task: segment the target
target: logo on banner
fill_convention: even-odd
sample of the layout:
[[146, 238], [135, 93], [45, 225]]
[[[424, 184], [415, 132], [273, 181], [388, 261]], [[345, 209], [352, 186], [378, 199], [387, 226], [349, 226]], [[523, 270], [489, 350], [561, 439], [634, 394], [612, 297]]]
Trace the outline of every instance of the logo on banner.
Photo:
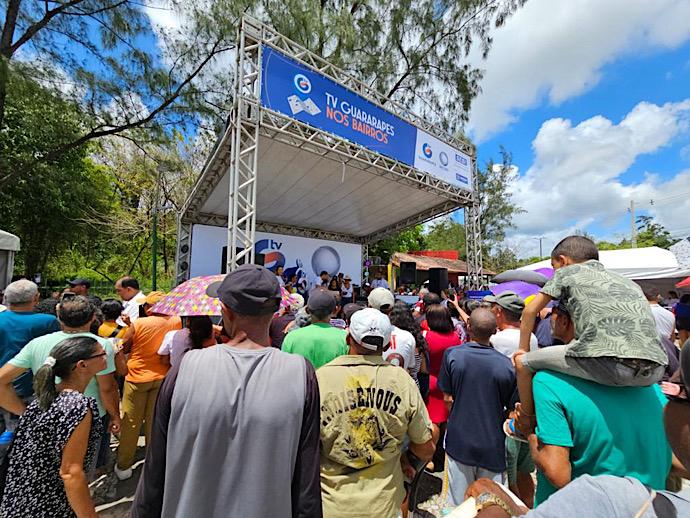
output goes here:
[[449, 161], [448, 159], [448, 155], [444, 152], [442, 150], [439, 155], [439, 159], [442, 166], [447, 166]]
[[[297, 95], [293, 94], [287, 98], [292, 114], [295, 115], [302, 112], [306, 112], [310, 115], [314, 116], [322, 112], [321, 111], [311, 98], [302, 99]], [[311, 92], [312, 86], [310, 80], [303, 74], [299, 73], [294, 76], [293, 81], [294, 85], [298, 92], [303, 94], [307, 94]]]
[[278, 242], [271, 239], [261, 239], [255, 245], [255, 253], [264, 255], [264, 266], [271, 271], [275, 272], [278, 267], [285, 266], [285, 258], [283, 254], [280, 250], [283, 244], [282, 242]]
[[311, 83], [305, 75], [301, 74], [296, 74], [294, 77], [294, 84], [298, 91], [304, 94], [310, 93], [311, 89]]
[[463, 156], [459, 154], [456, 154], [455, 156], [455, 160], [464, 166], [467, 166], [468, 164], [468, 160]]
[[456, 173], [456, 180], [465, 184], [469, 184], [468, 179], [466, 176]]
[[422, 151], [425, 157], [427, 158], [431, 158], [433, 153], [432, 152], [431, 146], [427, 143], [424, 143], [422, 147]]

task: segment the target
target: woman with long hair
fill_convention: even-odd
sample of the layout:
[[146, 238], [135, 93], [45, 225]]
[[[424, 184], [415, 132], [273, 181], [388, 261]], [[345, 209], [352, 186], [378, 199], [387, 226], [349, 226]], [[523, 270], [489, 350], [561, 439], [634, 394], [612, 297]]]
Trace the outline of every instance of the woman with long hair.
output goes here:
[[163, 357], [167, 356], [171, 366], [176, 366], [180, 363], [183, 356], [189, 349], [199, 349], [217, 344], [214, 332], [212, 320], [209, 316], [189, 316], [184, 318], [184, 328], [180, 330], [169, 331], [165, 336], [157, 354]]
[[[34, 375], [34, 387], [36, 398], [27, 408], [20, 420], [9, 455], [9, 465], [0, 513], [5, 518], [32, 516], [69, 517], [97, 517], [96, 511], [90, 495], [86, 474], [94, 468], [101, 435], [101, 424], [95, 399], [83, 395], [86, 386], [96, 374], [106, 368], [106, 352], [96, 340], [87, 336], [75, 336], [61, 341], [51, 351], [44, 364]], [[55, 383], [56, 375], [62, 381]]]
[[444, 432], [449, 411], [446, 406], [443, 393], [437, 386], [437, 380], [445, 351], [451, 347], [461, 345], [462, 341], [456, 332], [449, 310], [440, 304], [435, 304], [428, 307], [425, 314], [429, 330], [424, 333], [429, 349], [429, 394], [427, 404], [428, 413], [434, 427], [433, 434], [437, 441], [437, 449], [433, 461], [433, 468], [440, 471], [443, 466], [444, 452], [442, 446], [442, 441], [438, 440]]
[[389, 316], [390, 321], [392, 325], [403, 330], [407, 331], [412, 334], [415, 340], [415, 365], [409, 372], [418, 385], [423, 397], [426, 397], [428, 393], [428, 378], [427, 359], [428, 351], [426, 339], [424, 338], [420, 325], [416, 322], [408, 305], [403, 300], [396, 300]]

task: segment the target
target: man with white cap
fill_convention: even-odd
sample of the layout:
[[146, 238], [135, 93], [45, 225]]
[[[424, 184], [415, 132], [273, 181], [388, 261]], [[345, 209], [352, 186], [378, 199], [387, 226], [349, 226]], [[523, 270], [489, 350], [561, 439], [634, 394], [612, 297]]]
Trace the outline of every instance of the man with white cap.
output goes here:
[[381, 356], [384, 348], [390, 341], [392, 327], [387, 316], [372, 307], [355, 312], [352, 316], [347, 338], [350, 353], [332, 360], [317, 371], [320, 393], [321, 423], [321, 486], [324, 516], [375, 516], [381, 518], [396, 518], [405, 496], [401, 458], [405, 436], [409, 438], [409, 450], [425, 463], [432, 457], [435, 447], [432, 437], [432, 425], [417, 386], [408, 374], [385, 361]]
[[[409, 332], [392, 325], [391, 339], [388, 347], [384, 347], [383, 358], [394, 365], [404, 368], [409, 372], [413, 371], [415, 367], [415, 354], [416, 342], [414, 336]], [[380, 311], [385, 315], [389, 315], [393, 308], [395, 301], [393, 294], [387, 288], [375, 288], [370, 294], [368, 298], [369, 307], [373, 308]]]

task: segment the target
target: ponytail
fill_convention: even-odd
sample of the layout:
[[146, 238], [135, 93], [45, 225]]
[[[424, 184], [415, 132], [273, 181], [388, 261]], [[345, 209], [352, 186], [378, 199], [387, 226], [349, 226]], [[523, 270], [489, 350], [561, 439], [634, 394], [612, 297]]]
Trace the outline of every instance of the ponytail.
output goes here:
[[51, 406], [57, 395], [57, 391], [55, 381], [55, 375], [53, 371], [53, 367], [48, 364], [44, 364], [34, 375], [33, 384], [34, 391], [37, 396], [38, 404], [41, 409], [46, 410]]
[[93, 355], [98, 343], [94, 338], [87, 336], [76, 336], [61, 341], [53, 348], [43, 364], [34, 375], [34, 380], [33, 384], [39, 407], [43, 410], [47, 410], [57, 398], [57, 388], [55, 382], [56, 375], [66, 380], [71, 376], [73, 368], [79, 361], [87, 359]]

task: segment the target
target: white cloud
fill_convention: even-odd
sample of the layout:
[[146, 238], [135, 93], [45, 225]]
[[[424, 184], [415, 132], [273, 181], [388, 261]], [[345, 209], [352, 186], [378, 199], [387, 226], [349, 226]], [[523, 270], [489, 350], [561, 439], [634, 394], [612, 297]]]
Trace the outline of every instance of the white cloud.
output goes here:
[[645, 207], [660, 223], [673, 230], [682, 226], [690, 212], [690, 194], [674, 199], [673, 203], [663, 202], [665, 198], [690, 191], [690, 170], [683, 171], [672, 178], [663, 180], [655, 173], [647, 173], [644, 179], [637, 183], [625, 183], [623, 177], [639, 156], [656, 152], [687, 131], [690, 118], [690, 99], [677, 103], [670, 103], [660, 106], [645, 102], [639, 103], [617, 124], [601, 116], [596, 116], [575, 125], [570, 121], [558, 118], [545, 121], [533, 142], [535, 159], [531, 167], [511, 187], [515, 202], [527, 211], [513, 219], [518, 229], [509, 239], [509, 244], [518, 248], [521, 255], [535, 254], [539, 243], [532, 237], [542, 235], [546, 237], [545, 249], [576, 228], [585, 229], [594, 223], [612, 228], [624, 218], [631, 199], [648, 204], [649, 199], [659, 200], [655, 205]]
[[561, 2], [550, 0], [529, 0], [503, 27], [495, 31], [493, 47], [486, 61], [474, 60], [475, 65], [487, 70], [481, 84], [483, 92], [473, 102], [470, 124], [471, 133], [479, 141], [504, 128], [515, 119], [515, 111], [536, 106], [545, 95], [550, 103], [556, 104], [587, 91], [599, 82], [602, 67], [618, 57], [677, 47], [690, 38], [690, 2], [673, 0], [573, 0]]

